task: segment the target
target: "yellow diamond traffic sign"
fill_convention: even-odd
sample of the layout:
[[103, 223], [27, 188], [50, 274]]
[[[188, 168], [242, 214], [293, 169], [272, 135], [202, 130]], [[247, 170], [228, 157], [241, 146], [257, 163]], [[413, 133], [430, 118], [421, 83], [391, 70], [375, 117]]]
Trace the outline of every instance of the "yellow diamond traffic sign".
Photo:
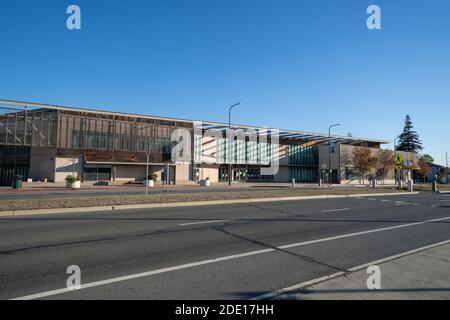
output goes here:
[[404, 169], [402, 168], [404, 167], [400, 164], [396, 164], [395, 167], [395, 169], [400, 170]]
[[394, 157], [394, 161], [396, 165], [402, 165], [404, 161], [404, 157], [402, 155], [398, 154], [397, 153]]

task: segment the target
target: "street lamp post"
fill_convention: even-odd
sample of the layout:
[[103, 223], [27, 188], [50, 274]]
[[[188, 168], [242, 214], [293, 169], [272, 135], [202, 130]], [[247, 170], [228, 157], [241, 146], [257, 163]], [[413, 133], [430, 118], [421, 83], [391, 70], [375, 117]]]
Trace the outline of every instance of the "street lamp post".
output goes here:
[[329, 135], [329, 169], [328, 167], [329, 171], [328, 182], [331, 187], [332, 174], [331, 161], [331, 129], [334, 127], [342, 125], [340, 124], [334, 124], [330, 126], [329, 127], [328, 131]]
[[[395, 179], [396, 185], [400, 179], [400, 171], [397, 169], [395, 169]], [[396, 137], [394, 140], [394, 151], [396, 151], [397, 145], [397, 140], [400, 138]]]
[[231, 125], [231, 112], [233, 108], [239, 106], [240, 104], [241, 103], [237, 103], [229, 107], [229, 123], [228, 132], [229, 138], [228, 136], [229, 142], [229, 146], [228, 151], [229, 157], [228, 155], [229, 160], [228, 177], [228, 182], [229, 186], [231, 186], [232, 172], [232, 144]]
[[394, 139], [394, 152], [396, 150], [397, 146], [397, 141], [399, 138], [398, 137]]
[[447, 173], [446, 181], [448, 185], [450, 183], [449, 178], [450, 174], [449, 176], [448, 157], [448, 152], [446, 152], [446, 175]]

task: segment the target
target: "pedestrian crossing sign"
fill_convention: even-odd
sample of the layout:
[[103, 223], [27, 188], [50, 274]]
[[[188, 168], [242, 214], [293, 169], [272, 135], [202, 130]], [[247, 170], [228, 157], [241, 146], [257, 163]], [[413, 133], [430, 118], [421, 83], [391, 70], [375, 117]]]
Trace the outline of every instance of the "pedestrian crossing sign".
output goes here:
[[394, 163], [397, 165], [402, 165], [404, 161], [404, 157], [402, 155], [398, 154], [397, 153], [394, 157]]

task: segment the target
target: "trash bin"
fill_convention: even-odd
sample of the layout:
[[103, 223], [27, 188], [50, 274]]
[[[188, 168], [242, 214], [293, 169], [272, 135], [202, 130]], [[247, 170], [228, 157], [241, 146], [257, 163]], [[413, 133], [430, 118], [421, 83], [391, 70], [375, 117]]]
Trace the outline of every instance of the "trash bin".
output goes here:
[[17, 175], [13, 177], [13, 189], [21, 189], [22, 187], [22, 177], [21, 175]]

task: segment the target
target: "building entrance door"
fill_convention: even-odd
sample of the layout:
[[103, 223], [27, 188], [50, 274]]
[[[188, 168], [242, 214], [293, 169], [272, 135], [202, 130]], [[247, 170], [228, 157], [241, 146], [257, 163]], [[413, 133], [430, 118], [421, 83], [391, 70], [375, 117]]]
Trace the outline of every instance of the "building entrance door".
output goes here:
[[233, 169], [233, 181], [240, 182], [247, 182], [248, 178], [248, 169], [246, 168], [237, 168]]

